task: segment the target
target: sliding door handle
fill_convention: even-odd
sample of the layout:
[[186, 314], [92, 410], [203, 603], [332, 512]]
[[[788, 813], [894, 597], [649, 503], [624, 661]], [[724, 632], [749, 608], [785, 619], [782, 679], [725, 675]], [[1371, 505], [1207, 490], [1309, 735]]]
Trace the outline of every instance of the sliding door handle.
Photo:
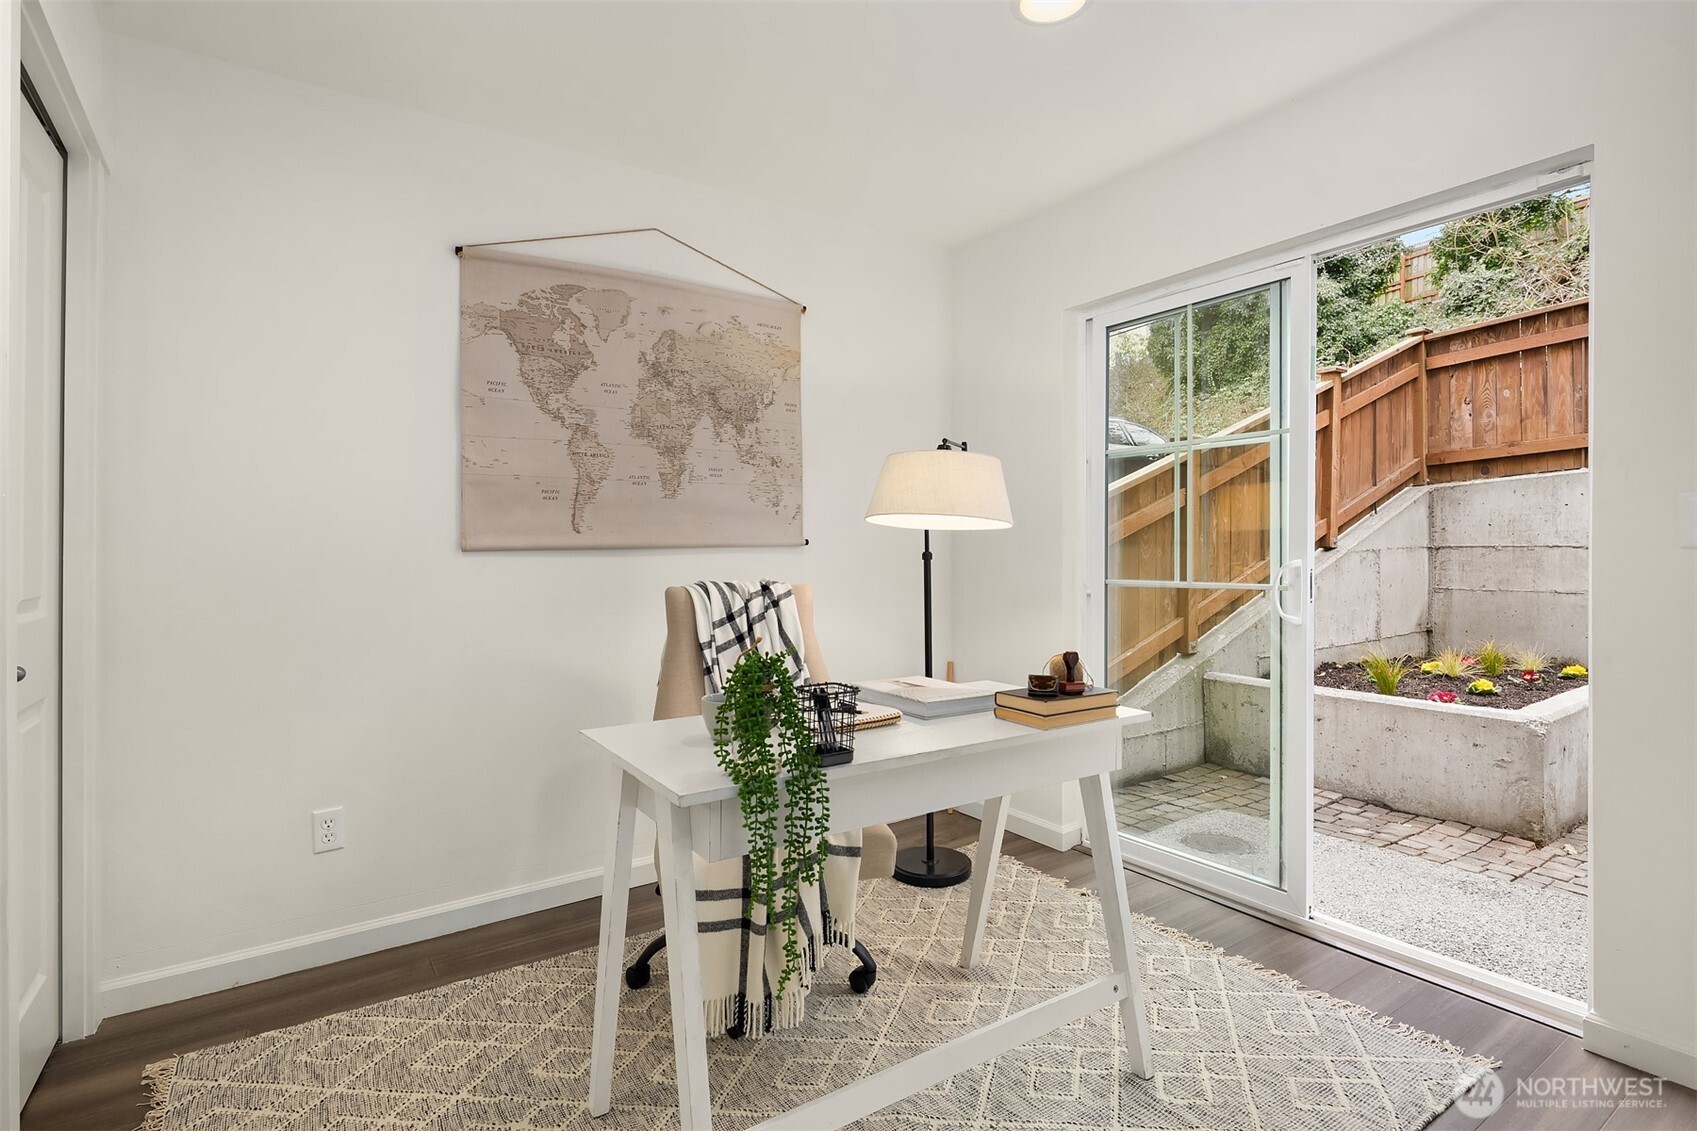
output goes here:
[[27, 674], [26, 669], [21, 666], [17, 666], [15, 679], [18, 683], [24, 680]]
[[[1284, 591], [1287, 583], [1286, 578], [1294, 568], [1300, 580], [1303, 563], [1301, 559], [1293, 559], [1281, 565], [1274, 577], [1271, 592], [1274, 609], [1281, 620], [1293, 625], [1301, 625], [1304, 621], [1305, 611], [1303, 616], [1294, 615], [1284, 607]], [[1299, 595], [1304, 591], [1299, 586], [1298, 591]]]

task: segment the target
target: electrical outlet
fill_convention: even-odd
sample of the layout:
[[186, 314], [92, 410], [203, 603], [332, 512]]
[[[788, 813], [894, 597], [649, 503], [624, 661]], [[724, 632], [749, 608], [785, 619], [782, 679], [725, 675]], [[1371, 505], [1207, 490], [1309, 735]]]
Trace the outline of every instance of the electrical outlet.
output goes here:
[[312, 815], [312, 850], [315, 854], [342, 849], [345, 845], [344, 837], [343, 810], [340, 806], [313, 811]]

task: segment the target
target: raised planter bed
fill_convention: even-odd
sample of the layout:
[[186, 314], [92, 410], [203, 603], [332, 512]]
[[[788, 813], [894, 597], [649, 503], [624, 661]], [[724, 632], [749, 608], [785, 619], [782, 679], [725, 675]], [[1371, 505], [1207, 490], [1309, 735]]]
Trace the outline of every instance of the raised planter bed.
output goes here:
[[[1588, 805], [1589, 687], [1579, 686], [1517, 710], [1454, 704], [1319, 687], [1315, 691], [1315, 785], [1398, 811], [1481, 826], [1544, 843], [1585, 821]], [[1205, 759], [1257, 774], [1267, 774], [1267, 680], [1212, 673], [1204, 679]]]
[[[1434, 693], [1454, 694], [1458, 703], [1501, 710], [1514, 710], [1555, 697], [1587, 683], [1587, 677], [1568, 679], [1557, 674], [1569, 661], [1553, 662], [1546, 673], [1536, 673], [1536, 678], [1529, 683], [1519, 672], [1507, 671], [1490, 679], [1497, 691], [1491, 695], [1477, 695], [1467, 692], [1468, 684], [1481, 673], [1458, 677], [1422, 673], [1415, 667], [1402, 679], [1397, 692], [1398, 697], [1424, 700]], [[1321, 663], [1314, 672], [1317, 687], [1373, 693], [1377, 690], [1359, 663]]]

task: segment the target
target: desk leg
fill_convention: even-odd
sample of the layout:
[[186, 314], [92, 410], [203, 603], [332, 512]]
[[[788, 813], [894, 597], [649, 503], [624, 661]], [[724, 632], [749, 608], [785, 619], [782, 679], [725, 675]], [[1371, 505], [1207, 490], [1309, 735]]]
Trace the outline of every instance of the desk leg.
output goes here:
[[681, 1131], [708, 1131], [712, 1127], [697, 912], [695, 898], [697, 886], [688, 812], [660, 801], [656, 806], [661, 850], [665, 855], [663, 906], [667, 940], [668, 972]]
[[979, 840], [973, 870], [963, 943], [959, 965], [969, 970], [977, 964], [986, 923], [989, 899], [993, 890], [1010, 800], [1006, 795], [984, 801]]
[[637, 779], [621, 771], [614, 789], [614, 808], [609, 835], [602, 889], [600, 935], [590, 1068], [589, 1111], [593, 1117], [609, 1112], [620, 995], [623, 984], [623, 964], [638, 786]]
[[1078, 779], [1113, 967], [1128, 978], [1127, 994], [1120, 1003], [1123, 1034], [1133, 1073], [1146, 1080], [1152, 1075], [1149, 1033], [1141, 977], [1141, 966], [1133, 932], [1110, 781], [1106, 774]]

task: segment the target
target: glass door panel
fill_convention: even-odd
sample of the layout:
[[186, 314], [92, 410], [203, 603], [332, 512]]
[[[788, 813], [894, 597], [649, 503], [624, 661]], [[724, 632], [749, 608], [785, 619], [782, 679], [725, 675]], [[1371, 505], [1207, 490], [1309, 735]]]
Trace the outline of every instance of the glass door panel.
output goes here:
[[1310, 727], [1306, 568], [1312, 561], [1312, 521], [1291, 521], [1292, 514], [1311, 515], [1312, 394], [1306, 324], [1293, 328], [1290, 312], [1309, 301], [1303, 273], [1292, 265], [1226, 286], [1092, 319], [1092, 356], [1105, 383], [1106, 444], [1100, 466], [1104, 524], [1101, 658], [1106, 681], [1122, 693], [1122, 703], [1152, 712], [1154, 727], [1127, 737], [1115, 782], [1117, 811], [1130, 858], [1282, 908], [1306, 910], [1306, 843]]
[[1281, 330], [1282, 289], [1275, 284], [1189, 307], [1193, 347], [1188, 353], [1189, 384], [1187, 437], [1201, 440], [1223, 434], [1267, 430], [1273, 402], [1272, 387], [1278, 375], [1276, 361]]
[[1278, 805], [1283, 777], [1279, 672], [1269, 660], [1279, 646], [1282, 622], [1271, 612], [1266, 595], [1239, 591], [1191, 590], [1208, 609], [1225, 611], [1226, 642], [1202, 641], [1211, 651], [1201, 676], [1165, 670], [1150, 676], [1153, 694], [1142, 700], [1134, 693], [1127, 701], [1155, 714], [1155, 728], [1125, 742], [1115, 793], [1120, 829], [1142, 853], [1138, 860], [1173, 856], [1265, 886], [1280, 888], [1283, 880], [1282, 813]]

